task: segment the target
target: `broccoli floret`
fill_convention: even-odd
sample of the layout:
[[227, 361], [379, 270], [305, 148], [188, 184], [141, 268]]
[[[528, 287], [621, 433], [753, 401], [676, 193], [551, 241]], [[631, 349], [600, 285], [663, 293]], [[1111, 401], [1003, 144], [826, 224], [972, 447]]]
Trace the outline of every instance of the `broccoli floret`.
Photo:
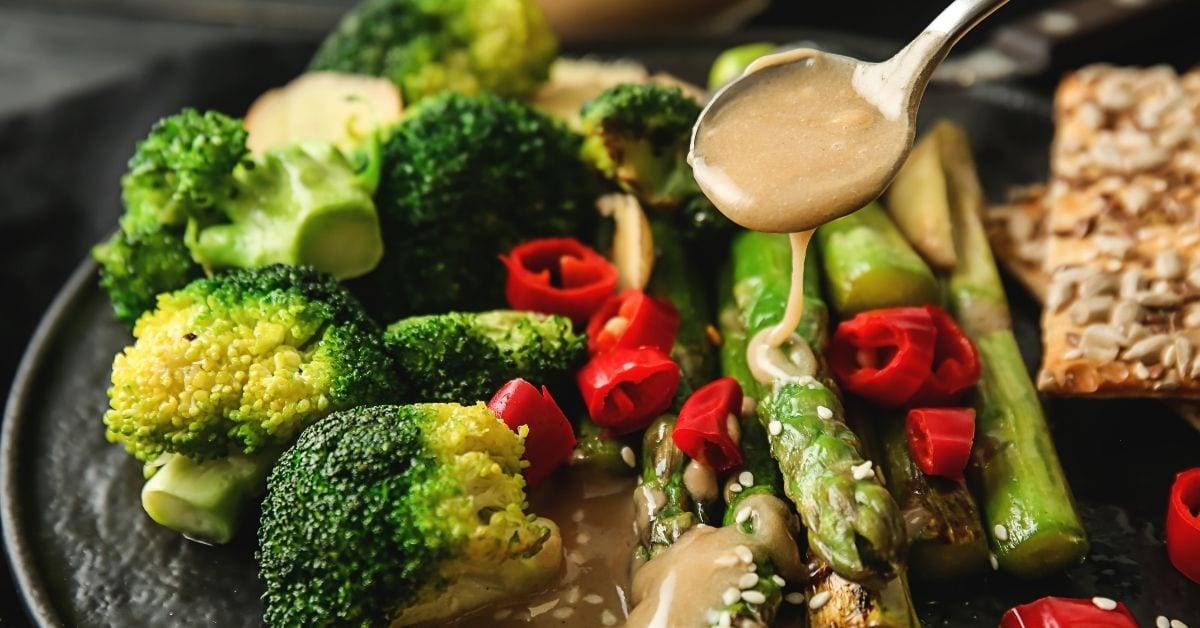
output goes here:
[[285, 453], [270, 476], [259, 529], [260, 578], [265, 585], [266, 621], [271, 626], [357, 625], [374, 626], [436, 622], [501, 599], [511, 599], [540, 588], [557, 576], [561, 562], [561, 536], [555, 523], [527, 514], [522, 467], [523, 437], [509, 430], [482, 402], [471, 406], [432, 404], [359, 408], [333, 414], [302, 433], [297, 443]]
[[704, 195], [695, 181], [687, 156], [693, 126], [701, 110], [697, 102], [677, 87], [653, 83], [614, 85], [583, 106], [581, 114], [585, 137], [583, 152], [584, 158], [609, 179], [636, 196], [648, 209], [669, 212], [680, 233], [694, 250], [720, 250], [735, 227]]
[[388, 399], [394, 388], [394, 362], [383, 347], [380, 329], [363, 313], [361, 306], [332, 278], [310, 268], [274, 265], [230, 272], [190, 283], [184, 289], [159, 296], [156, 309], [139, 319], [134, 328], [135, 342], [114, 358], [109, 408], [104, 418], [110, 440], [122, 443], [139, 460], [150, 461], [163, 453], [179, 453], [200, 460], [222, 457], [234, 451], [251, 453], [266, 445], [285, 443], [307, 425], [334, 410]]
[[322, 44], [310, 64], [310, 70], [329, 70], [386, 77], [401, 88], [406, 103], [412, 103], [447, 90], [470, 94], [487, 91], [504, 96], [528, 97], [546, 80], [557, 51], [557, 41], [534, 0], [367, 0], [348, 13]]
[[116, 319], [131, 326], [146, 311], [153, 308], [157, 294], [175, 289], [203, 276], [202, 268], [195, 263], [180, 237], [160, 231], [141, 236], [131, 236], [124, 231], [119, 231], [109, 240], [94, 247], [92, 253], [100, 265], [100, 286], [110, 295]]
[[648, 205], [674, 207], [700, 192], [686, 160], [692, 128], [701, 110], [700, 105], [677, 87], [649, 83], [616, 85], [582, 106], [581, 117], [585, 138], [583, 156], [601, 172]]
[[383, 150], [384, 172], [376, 195], [387, 253], [375, 271], [352, 286], [379, 319], [393, 320], [405, 315], [494, 308], [503, 303], [504, 271], [496, 256], [528, 238], [585, 234], [596, 214], [592, 207], [599, 184], [579, 156], [580, 138], [556, 121], [522, 103], [490, 95], [470, 96], [447, 94], [424, 101], [386, 140]]
[[146, 138], [139, 142], [122, 179], [122, 197], [126, 210], [121, 219], [122, 229], [132, 237], [142, 236], [173, 227], [181, 231], [190, 220], [206, 224], [217, 219], [216, 204], [229, 195], [229, 173], [249, 155], [246, 146], [247, 134], [239, 120], [214, 111], [201, 112], [188, 108], [177, 114], [162, 119], [155, 124]]
[[308, 143], [285, 146], [258, 158], [247, 155], [246, 136], [239, 120], [216, 113], [186, 109], [157, 123], [138, 147], [122, 183], [125, 212], [121, 220], [121, 234], [93, 250], [102, 267], [102, 286], [109, 292], [119, 319], [131, 323], [152, 304], [154, 294], [181, 288], [205, 268], [249, 267], [273, 263], [311, 265], [340, 277], [358, 276], [372, 270], [382, 256], [382, 241], [370, 186], [363, 182], [345, 156], [330, 144]]
[[239, 507], [260, 481], [273, 459], [302, 429], [339, 408], [398, 400], [394, 360], [383, 346], [381, 330], [364, 314], [361, 306], [333, 278], [309, 268], [275, 265], [231, 272], [192, 282], [180, 291], [159, 295], [156, 309], [139, 318], [134, 328], [135, 342], [114, 358], [109, 409], [104, 416], [108, 440], [121, 443], [154, 474], [142, 494], [146, 512], [159, 523], [194, 537], [216, 542], [229, 541]]
[[539, 385], [560, 383], [586, 355], [586, 341], [583, 335], [575, 333], [569, 318], [535, 313], [503, 310], [480, 313], [453, 313], [412, 317], [392, 324], [385, 332], [385, 343], [396, 357], [410, 399], [467, 403], [488, 399], [507, 381], [520, 376]]

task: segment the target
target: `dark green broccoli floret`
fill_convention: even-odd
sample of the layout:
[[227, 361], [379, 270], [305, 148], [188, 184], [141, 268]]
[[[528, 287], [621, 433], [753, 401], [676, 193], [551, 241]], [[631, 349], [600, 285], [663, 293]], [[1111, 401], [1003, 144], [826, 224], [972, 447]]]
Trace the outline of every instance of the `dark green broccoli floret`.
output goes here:
[[586, 337], [573, 331], [571, 321], [565, 317], [503, 310], [483, 313], [453, 313], [413, 317], [391, 324], [385, 332], [385, 342], [396, 357], [409, 398], [427, 401], [445, 401], [467, 403], [490, 399], [493, 393], [509, 380], [522, 377], [539, 385], [556, 383], [570, 374], [586, 355]]
[[504, 271], [496, 256], [533, 237], [586, 234], [596, 212], [592, 209], [598, 183], [579, 157], [580, 138], [560, 123], [522, 103], [490, 95], [470, 96], [447, 94], [424, 101], [393, 132], [384, 145], [384, 169], [377, 199], [387, 252], [376, 271], [353, 286], [379, 319], [395, 319], [403, 315], [492, 308], [503, 304]]
[[333, 414], [302, 433], [297, 443], [283, 455], [270, 477], [259, 530], [260, 577], [265, 586], [266, 621], [270, 626], [383, 625], [439, 621], [501, 599], [513, 599], [539, 588], [557, 576], [561, 561], [561, 536], [553, 522], [527, 514], [521, 467], [523, 440], [481, 403], [471, 406], [428, 404], [359, 408]]
[[[248, 491], [242, 482], [217, 490], [231, 473], [251, 479], [257, 477], [254, 464], [270, 464], [270, 454], [251, 464], [242, 456], [282, 450], [302, 429], [338, 409], [398, 399], [395, 362], [384, 347], [381, 330], [364, 314], [361, 306], [333, 278], [309, 268], [277, 265], [230, 272], [192, 282], [181, 290], [159, 296], [156, 308], [138, 319], [133, 331], [135, 342], [114, 358], [109, 410], [103, 415], [109, 440], [119, 443], [157, 474], [142, 493], [147, 512], [160, 523], [192, 535], [223, 542], [232, 531], [231, 523], [212, 510], [225, 509], [226, 491]], [[171, 464], [186, 466], [185, 473]]]
[[116, 318], [131, 326], [143, 312], [153, 308], [158, 294], [175, 289], [203, 276], [202, 268], [195, 263], [180, 237], [164, 232], [154, 232], [138, 237], [132, 237], [123, 231], [119, 231], [109, 240], [93, 248], [93, 255], [100, 264], [100, 285], [110, 296]]
[[679, 88], [656, 83], [616, 85], [582, 106], [581, 117], [585, 136], [583, 157], [609, 179], [636, 196], [651, 210], [671, 211], [675, 223], [686, 240], [698, 249], [721, 248], [723, 239], [733, 230], [733, 224], [704, 196], [695, 180], [687, 158], [693, 126], [701, 110], [700, 105]]
[[328, 70], [385, 77], [400, 87], [408, 104], [447, 90], [471, 94], [486, 91], [512, 97], [529, 97], [547, 78], [558, 47], [553, 34], [534, 0], [367, 0], [347, 14], [321, 45], [310, 65], [310, 70]]
[[692, 128], [701, 111], [700, 104], [677, 87], [651, 83], [616, 85], [582, 106], [581, 117], [585, 138], [583, 151], [585, 158], [604, 174], [648, 205], [674, 207], [700, 192], [686, 160]]
[[102, 266], [102, 285], [112, 298], [118, 318], [129, 323], [153, 304], [153, 295], [180, 288], [207, 268], [250, 267], [273, 263], [308, 264], [340, 277], [358, 276], [371, 270], [382, 256], [382, 243], [371, 191], [343, 154], [331, 145], [315, 141], [285, 146], [258, 157], [249, 157], [241, 121], [218, 113], [186, 109], [157, 123], [138, 147], [122, 183], [125, 212], [121, 220], [121, 233], [92, 252]]

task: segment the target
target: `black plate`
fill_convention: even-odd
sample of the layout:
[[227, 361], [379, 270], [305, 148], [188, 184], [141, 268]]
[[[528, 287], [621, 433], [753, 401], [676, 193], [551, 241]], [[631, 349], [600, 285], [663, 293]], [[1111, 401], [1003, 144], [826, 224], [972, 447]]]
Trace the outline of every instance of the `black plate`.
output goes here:
[[[129, 341], [128, 331], [113, 321], [106, 301], [95, 285], [95, 267], [87, 261], [79, 267], [44, 318], [25, 355], [6, 410], [0, 463], [5, 544], [31, 616], [43, 625], [258, 625], [261, 611], [249, 530], [233, 545], [212, 548], [187, 541], [151, 523], [139, 510], [140, 466], [115, 445], [105, 442], [101, 421], [112, 356]], [[1056, 439], [1091, 537], [1093, 551], [1084, 564], [1043, 582], [1023, 583], [1001, 575], [918, 593], [920, 617], [929, 625], [994, 627], [1006, 607], [1049, 594], [1080, 596], [1104, 595], [1126, 601], [1145, 626], [1161, 614], [1200, 624], [1200, 587], [1185, 580], [1167, 563], [1161, 542], [1161, 522], [1172, 473], [1200, 463], [1200, 435], [1155, 403], [1107, 401], [1051, 403]], [[128, 130], [131, 118], [167, 112], [183, 104], [218, 104], [232, 112], [240, 112], [255, 94], [301, 68], [309, 48], [295, 45], [233, 44], [227, 47], [158, 64], [138, 80], [97, 96], [68, 110], [88, 112], [90, 124]], [[922, 110], [926, 121], [942, 116], [957, 120], [969, 129], [988, 193], [999, 197], [1009, 185], [1035, 181], [1045, 175], [1051, 127], [1047, 101], [1009, 87], [987, 87], [964, 91], [932, 89]], [[597, 52], [606, 56], [626, 56], [700, 82], [713, 56], [732, 41], [707, 40], [618, 47]], [[1039, 350], [1035, 304], [1013, 290], [1018, 332], [1031, 365]], [[868, 58], [882, 58], [892, 47], [848, 37], [810, 35], [811, 40]], [[112, 154], [121, 161], [138, 133], [108, 148], [99, 142], [130, 135], [125, 131], [93, 138], [92, 154]], [[793, 32], [755, 35], [783, 42], [806, 37]], [[107, 170], [120, 171], [118, 162], [99, 164]]]

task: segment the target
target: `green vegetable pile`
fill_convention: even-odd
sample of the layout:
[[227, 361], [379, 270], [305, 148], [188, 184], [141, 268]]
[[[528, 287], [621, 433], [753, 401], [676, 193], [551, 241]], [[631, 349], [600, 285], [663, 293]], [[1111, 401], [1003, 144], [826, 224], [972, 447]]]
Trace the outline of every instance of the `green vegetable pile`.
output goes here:
[[[989, 549], [981, 515], [1009, 524], [1014, 540], [989, 539], [1004, 569], [1028, 576], [1039, 553], [1061, 567], [1087, 548], [1058, 467], [1037, 476], [1030, 459], [1054, 459], [1036, 397], [1029, 395], [1008, 330], [970, 330], [985, 356], [1008, 370], [987, 370], [977, 403], [983, 431], [1000, 439], [1027, 433], [1040, 451], [1011, 451], [977, 462], [978, 506], [965, 486], [927, 478], [912, 461], [895, 424], [877, 434], [860, 424], [862, 409], [843, 397], [821, 357], [831, 328], [822, 279], [835, 316], [883, 306], [883, 292], [908, 304], [979, 285], [1000, 290], [969, 210], [955, 216], [961, 266], [935, 275], [878, 206], [823, 228], [809, 262], [804, 317], [794, 342], [811, 352], [807, 376], [755, 380], [747, 360], [748, 339], [781, 320], [788, 292], [788, 244], [782, 236], [738, 231], [701, 193], [686, 157], [701, 103], [685, 89], [660, 82], [604, 81], [578, 111], [578, 131], [531, 104], [557, 57], [557, 44], [534, 0], [364, 0], [322, 43], [309, 68], [361, 76], [319, 76], [318, 90], [372, 86], [392, 117], [371, 127], [367, 106], [331, 113], [323, 137], [351, 138], [339, 148], [281, 120], [302, 91], [272, 94], [270, 134], [255, 134], [253, 119], [187, 109], [161, 119], [135, 148], [121, 183], [124, 211], [115, 234], [92, 250], [116, 320], [132, 328], [131, 343], [114, 357], [103, 429], [143, 468], [142, 508], [164, 528], [209, 543], [227, 543], [253, 525], [242, 516], [261, 507], [257, 539], [266, 623], [273, 626], [438, 624], [493, 605], [507, 611], [581, 569], [563, 566], [567, 541], [554, 521], [532, 514], [526, 482], [555, 499], [576, 499], [536, 486], [553, 469], [559, 478], [594, 472], [635, 492], [637, 564], [685, 552], [697, 535], [724, 534], [734, 540], [712, 573], [740, 564], [739, 586], [700, 607], [709, 625], [769, 625], [798, 594], [833, 601], [808, 606], [811, 625], [916, 625], [906, 577], [910, 564], [949, 579], [977, 572]], [[579, 313], [513, 310], [514, 289], [574, 311], [572, 296], [596, 305]], [[543, 237], [574, 248], [535, 247], [510, 275], [498, 257]], [[713, 76], [724, 81], [765, 47], [758, 45], [723, 57]], [[738, 394], [687, 408], [723, 371]], [[646, 420], [619, 431], [597, 408]], [[949, 295], [960, 318], [981, 304]], [[791, 349], [779, 358], [800, 369], [804, 351]], [[897, 479], [889, 486], [872, 470], [873, 458]], [[1015, 490], [1006, 477], [1023, 473], [1033, 489]], [[1017, 515], [1036, 543], [1021, 548]], [[665, 380], [653, 397], [637, 386]]]

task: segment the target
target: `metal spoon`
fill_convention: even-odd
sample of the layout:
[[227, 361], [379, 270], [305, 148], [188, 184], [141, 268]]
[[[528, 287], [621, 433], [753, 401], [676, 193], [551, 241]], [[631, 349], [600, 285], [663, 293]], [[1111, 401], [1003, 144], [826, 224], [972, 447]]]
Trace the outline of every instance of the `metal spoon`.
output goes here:
[[[917, 108], [935, 69], [961, 37], [1008, 0], [955, 0], [914, 40], [888, 60], [874, 64], [833, 54], [817, 52], [797, 57], [785, 52], [757, 60], [744, 74], [717, 92], [702, 112], [693, 130], [690, 156], [699, 185], [723, 213], [743, 226], [762, 231], [804, 231], [853, 212], [882, 193], [906, 158], [915, 135]], [[866, 165], [847, 193], [827, 189], [812, 196], [811, 208], [803, 197], [775, 198], [776, 206], [767, 207], [762, 201], [771, 194], [776, 181], [766, 181], [756, 173], [720, 167], [720, 148], [727, 148], [745, 138], [711, 132], [748, 111], [755, 114], [786, 111], [758, 105], [766, 81], [780, 81], [781, 72], [790, 72], [786, 90], [801, 89], [817, 57], [826, 58], [825, 63], [852, 64], [852, 89], [892, 124], [908, 125], [888, 149], [869, 153], [877, 161]], [[800, 173], [820, 159], [823, 147], [797, 146], [796, 162], [776, 165]], [[763, 131], [778, 134], [778, 141], [786, 143], [786, 129], [767, 128]], [[840, 114], [822, 101], [823, 114], [832, 120]], [[830, 181], [811, 181], [814, 190]], [[856, 151], [850, 136], [848, 150]], [[836, 144], [846, 144], [839, 135]]]

